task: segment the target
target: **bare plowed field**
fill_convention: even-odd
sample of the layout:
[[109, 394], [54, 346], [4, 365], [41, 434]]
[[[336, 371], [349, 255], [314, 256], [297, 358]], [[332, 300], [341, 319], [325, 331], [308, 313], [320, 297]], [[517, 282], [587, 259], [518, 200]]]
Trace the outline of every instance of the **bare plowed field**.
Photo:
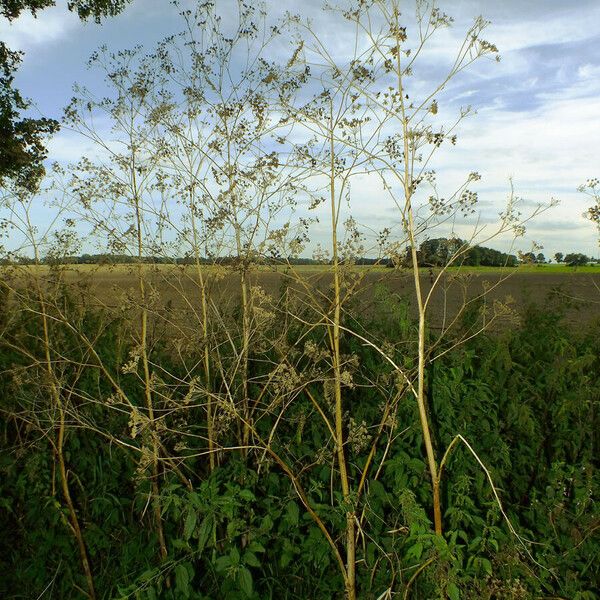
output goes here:
[[[439, 276], [428, 306], [432, 327], [445, 327], [466, 309], [484, 306], [489, 319], [496, 314], [496, 323], [511, 322], [511, 311], [517, 312], [529, 302], [548, 307], [557, 303], [564, 305], [567, 322], [576, 328], [600, 319], [600, 274], [595, 270], [575, 270], [570, 272], [549, 267], [538, 271], [520, 270], [459, 271], [442, 274], [424, 270], [420, 278], [423, 291], [427, 294]], [[62, 276], [67, 284], [85, 296], [88, 303], [117, 309], [121, 303], [138, 299], [137, 267], [125, 265], [112, 266], [80, 265], [66, 268]], [[167, 308], [183, 317], [199, 308], [199, 281], [195, 267], [143, 266], [144, 279], [151, 292], [155, 309]], [[327, 306], [332, 279], [327, 267], [299, 267], [292, 271], [264, 268], [251, 273], [251, 284], [259, 286], [274, 299], [281, 298], [287, 288], [308, 304]], [[357, 291], [354, 301], [360, 303], [363, 311], [371, 310], [375, 296], [387, 289], [396, 297], [406, 299], [415, 315], [414, 284], [411, 272], [379, 268], [353, 267], [345, 276], [345, 290]], [[224, 312], [234, 311], [240, 300], [239, 272], [215, 267], [204, 267], [203, 271], [209, 292], [210, 302]], [[5, 280], [15, 288], [32, 274], [45, 279], [50, 272], [44, 266], [4, 274]]]

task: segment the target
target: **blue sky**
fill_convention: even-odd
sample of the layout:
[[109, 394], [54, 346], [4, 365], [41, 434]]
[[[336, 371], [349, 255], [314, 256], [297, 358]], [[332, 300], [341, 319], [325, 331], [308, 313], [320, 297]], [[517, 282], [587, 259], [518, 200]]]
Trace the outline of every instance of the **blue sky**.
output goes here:
[[[598, 256], [597, 231], [582, 217], [588, 202], [575, 189], [588, 178], [600, 175], [600, 41], [597, 25], [600, 21], [600, 1], [582, 0], [567, 3], [557, 0], [501, 1], [450, 0], [438, 3], [442, 9], [455, 17], [455, 25], [436, 40], [427, 58], [426, 69], [419, 74], [424, 85], [435, 79], [475, 15], [481, 14], [492, 22], [485, 36], [498, 46], [502, 59], [500, 63], [483, 60], [461, 76], [444, 93], [448, 115], [469, 103], [478, 113], [462, 123], [457, 147], [450, 154], [440, 153], [435, 164], [440, 180], [449, 188], [463, 180], [468, 171], [477, 171], [483, 176], [476, 188], [482, 200], [483, 222], [502, 210], [512, 177], [517, 194], [530, 206], [556, 197], [561, 203], [535, 220], [517, 246], [525, 251], [533, 239], [543, 245], [546, 256], [572, 250]], [[16, 83], [45, 116], [59, 117], [71, 96], [73, 82], [96, 85], [95, 74], [84, 67], [89, 56], [101, 43], [113, 48], [127, 48], [140, 43], [149, 49], [165, 36], [179, 31], [180, 23], [176, 10], [165, 0], [134, 0], [124, 13], [100, 26], [80, 23], [59, 0], [58, 6], [41, 12], [36, 20], [27, 14], [11, 24], [0, 19], [0, 36], [9, 46], [26, 52]], [[320, 12], [321, 1], [306, 0], [301, 4], [288, 0], [268, 1], [267, 6], [274, 15], [290, 9], [310, 15], [325, 41], [343, 52], [343, 40], [327, 26], [329, 17]], [[68, 131], [61, 131], [50, 144], [51, 158], [65, 163], [94, 152], [87, 141]], [[368, 180], [356, 184], [353, 191], [359, 198], [354, 211], [358, 219], [375, 228], [392, 218], [388, 207], [378, 202], [360, 202], [360, 195], [370, 193]], [[509, 248], [507, 238], [489, 244], [501, 248]], [[456, 232], [467, 234], [472, 221]], [[221, 0], [225, 13], [231, 0]], [[413, 2], [407, 2], [407, 15]]]

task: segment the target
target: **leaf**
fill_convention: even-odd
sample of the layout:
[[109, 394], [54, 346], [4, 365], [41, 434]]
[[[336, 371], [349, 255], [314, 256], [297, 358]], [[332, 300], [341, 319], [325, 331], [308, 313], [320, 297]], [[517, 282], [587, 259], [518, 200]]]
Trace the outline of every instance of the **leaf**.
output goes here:
[[299, 519], [299, 510], [298, 506], [295, 501], [289, 501], [286, 507], [286, 514], [284, 518], [285, 522], [292, 526], [297, 526]]
[[248, 489], [242, 489], [239, 493], [240, 498], [247, 501], [252, 501], [256, 498], [254, 494]]
[[257, 556], [253, 553], [249, 551], [246, 551], [244, 555], [244, 563], [249, 566], [254, 567], [259, 567], [262, 565], [261, 564]]
[[446, 591], [449, 599], [452, 600], [460, 600], [460, 592], [458, 587], [454, 582], [450, 582], [447, 587]]
[[182, 594], [184, 598], [188, 598], [190, 593], [189, 582], [189, 574], [187, 569], [184, 564], [178, 564], [175, 568], [175, 582], [177, 591]]
[[231, 566], [231, 561], [229, 556], [222, 556], [218, 558], [217, 558], [215, 562], [215, 570], [220, 573], [221, 572], [225, 571], [227, 569]]
[[[293, 558], [296, 553], [297, 547], [288, 539], [284, 537], [283, 544], [283, 549], [282, 547], [280, 562], [282, 566], [286, 566]], [[310, 550], [308, 551], [312, 553], [312, 548], [310, 544], [309, 546]], [[310, 533], [309, 536], [310, 539]]]
[[254, 553], [263, 553], [266, 551], [264, 547], [259, 543], [255, 541], [253, 541], [248, 545], [248, 550]]
[[385, 489], [385, 488], [381, 482], [377, 480], [373, 480], [370, 484], [370, 494], [374, 497], [379, 498], [385, 500], [387, 495]]
[[484, 558], [481, 558], [481, 565], [485, 573], [491, 576], [492, 574], [492, 567], [491, 563], [488, 559]]
[[240, 555], [239, 551], [236, 547], [232, 547], [229, 554], [230, 561], [232, 566], [236, 566], [239, 565], [240, 561]]
[[414, 557], [418, 561], [421, 557], [423, 550], [423, 545], [421, 542], [417, 542], [417, 543], [410, 547], [407, 552], [406, 555], [407, 558]]
[[245, 567], [241, 567], [238, 572], [238, 581], [241, 589], [247, 597], [251, 597], [253, 590], [253, 584], [251, 572]]
[[266, 515], [263, 519], [260, 526], [260, 530], [264, 532], [266, 532], [270, 530], [273, 526], [273, 522], [272, 518], [268, 515]]
[[197, 522], [197, 513], [193, 510], [188, 511], [184, 525], [184, 536], [185, 540], [189, 540], [195, 530]]
[[207, 515], [203, 520], [201, 524], [199, 529], [198, 550], [200, 553], [205, 548], [212, 532], [213, 528], [213, 519], [212, 515]]

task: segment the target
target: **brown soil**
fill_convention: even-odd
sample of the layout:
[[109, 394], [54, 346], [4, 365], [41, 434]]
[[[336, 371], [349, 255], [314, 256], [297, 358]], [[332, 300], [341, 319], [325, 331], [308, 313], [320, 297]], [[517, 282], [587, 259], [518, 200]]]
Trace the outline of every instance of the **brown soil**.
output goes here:
[[[600, 319], [600, 275], [581, 272], [565, 273], [538, 273], [509, 271], [505, 274], [498, 272], [442, 275], [429, 302], [429, 314], [432, 326], [439, 328], [446, 326], [465, 311], [484, 306], [488, 320], [496, 313], [495, 323], [506, 323], [510, 321], [510, 311], [517, 312], [528, 303], [543, 305], [562, 304], [565, 308], [567, 322], [574, 327], [584, 327]], [[136, 268], [120, 265], [115, 267], [78, 267], [67, 270], [64, 276], [66, 282], [81, 290], [87, 302], [116, 308], [126, 301], [127, 295], [135, 302], [137, 295]], [[199, 292], [198, 281], [192, 268], [160, 266], [156, 268], [145, 267], [146, 280], [157, 293], [155, 304], [156, 308], [168, 307], [181, 315], [199, 309]], [[315, 300], [325, 307], [329, 302], [328, 298], [332, 279], [326, 268], [299, 269], [295, 278], [278, 271], [265, 269], [252, 274], [252, 282], [277, 299], [283, 294], [287, 282], [294, 295], [314, 304]], [[359, 292], [355, 301], [360, 302], [361, 310], [369, 311], [373, 303], [374, 291], [380, 286], [410, 301], [411, 311], [416, 315], [413, 275], [408, 271], [371, 270], [355, 268], [346, 275], [346, 288], [354, 286]], [[239, 274], [210, 267], [207, 272], [211, 299], [222, 310], [233, 312], [239, 302]], [[437, 274], [424, 272], [420, 278], [423, 290], [427, 295]], [[12, 281], [18, 281], [21, 277], [15, 274]]]

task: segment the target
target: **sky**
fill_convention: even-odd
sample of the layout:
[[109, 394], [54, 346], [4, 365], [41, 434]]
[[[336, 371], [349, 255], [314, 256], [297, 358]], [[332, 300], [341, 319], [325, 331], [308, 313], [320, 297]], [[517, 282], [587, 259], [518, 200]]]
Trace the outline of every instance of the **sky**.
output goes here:
[[[521, 198], [524, 212], [553, 198], [560, 202], [528, 224], [526, 237], [517, 241], [516, 247], [527, 252], [534, 241], [541, 245], [545, 256], [574, 251], [593, 256], [599, 255], [597, 229], [582, 217], [590, 200], [576, 190], [586, 179], [600, 176], [600, 32], [600, 1], [582, 0], [567, 3], [562, 0], [480, 0], [445, 0], [437, 4], [456, 19], [454, 25], [433, 42], [418, 76], [424, 88], [438, 78], [474, 17], [480, 14], [491, 21], [485, 37], [499, 47], [501, 62], [483, 60], [457, 78], [444, 93], [443, 117], [452, 115], [468, 104], [478, 111], [460, 125], [458, 142], [451, 152], [440, 152], [434, 163], [440, 183], [450, 189], [472, 171], [477, 171], [483, 178], [474, 186], [481, 200], [480, 224], [492, 220], [504, 208], [512, 180], [515, 194]], [[181, 22], [174, 7], [165, 0], [135, 0], [122, 14], [100, 25], [82, 23], [66, 10], [66, 2], [59, 0], [57, 6], [40, 12], [38, 18], [25, 14], [11, 24], [0, 18], [0, 38], [12, 48], [26, 52], [15, 82], [23, 94], [34, 101], [36, 113], [59, 119], [72, 94], [74, 82], [98, 86], [94, 73], [85, 68], [90, 54], [103, 43], [112, 48], [128, 48], [139, 43], [149, 50], [164, 37], [179, 31]], [[343, 56], [345, 39], [332, 27], [318, 0], [305, 0], [301, 7], [291, 0], [267, 1], [267, 8], [274, 17], [288, 9], [310, 15], [323, 41]], [[376, 228], [395, 219], [388, 204], [373, 197], [372, 187], [367, 178], [354, 184], [355, 203], [354, 214], [365, 225]], [[60, 131], [49, 144], [51, 159], [66, 163], [93, 152], [88, 141], [67, 130]], [[474, 223], [474, 218], [456, 226], [455, 231], [466, 238]], [[511, 248], [508, 236], [488, 244], [503, 250]], [[220, 0], [225, 15], [231, 0]], [[406, 0], [406, 14], [412, 13], [413, 2]], [[42, 211], [37, 218], [48, 218]]]

